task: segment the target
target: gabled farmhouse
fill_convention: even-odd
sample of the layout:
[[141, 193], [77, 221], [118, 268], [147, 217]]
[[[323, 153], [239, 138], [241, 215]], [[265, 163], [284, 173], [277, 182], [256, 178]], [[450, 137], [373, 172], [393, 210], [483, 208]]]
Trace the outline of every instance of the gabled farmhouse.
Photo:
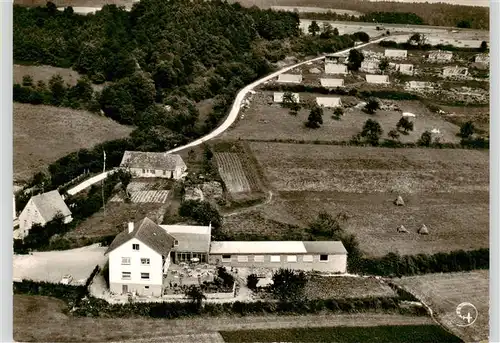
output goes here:
[[347, 253], [341, 241], [316, 241], [312, 242], [292, 241], [220, 241], [218, 242], [212, 242], [210, 252], [210, 263], [215, 264], [220, 264], [233, 267], [252, 268], [264, 268], [275, 269], [284, 268], [306, 270], [308, 271], [313, 270], [325, 272], [331, 272], [346, 273]]
[[386, 75], [371, 75], [367, 74], [366, 76], [366, 80], [368, 83], [377, 84], [389, 84], [389, 77]]
[[347, 68], [347, 66], [343, 64], [327, 63], [325, 63], [325, 73], [328, 74], [344, 74], [344, 75], [348, 73]]
[[344, 85], [344, 79], [325, 78], [321, 78], [320, 81], [322, 87], [329, 88], [343, 87]]
[[111, 292], [117, 294], [135, 293], [139, 295], [146, 295], [161, 296], [163, 289], [163, 274], [167, 271], [170, 264], [170, 254], [175, 244], [175, 238], [169, 234], [165, 230], [148, 218], [145, 218], [137, 224], [132, 223], [128, 223], [128, 228], [116, 236], [104, 255], [109, 255], [109, 283]]
[[23, 238], [27, 235], [32, 226], [36, 224], [44, 225], [54, 219], [58, 215], [62, 215], [64, 224], [72, 221], [71, 212], [70, 210], [57, 190], [54, 190], [49, 192], [36, 195], [30, 199], [19, 216], [19, 223], [20, 227], [18, 237]]
[[179, 154], [171, 154], [156, 152], [125, 151], [121, 162], [120, 167], [129, 169], [132, 174], [136, 177], [149, 177], [168, 178], [179, 179], [186, 170], [188, 168]]
[[386, 49], [384, 53], [384, 56], [388, 58], [405, 59], [407, 58], [407, 50], [388, 49]]
[[211, 225], [207, 226], [170, 225], [161, 225], [159, 226], [176, 239], [175, 240], [170, 256], [172, 263], [189, 262], [195, 259], [199, 259], [199, 262], [204, 263], [208, 262], [208, 257], [210, 248], [211, 236]]
[[341, 98], [337, 97], [317, 97], [316, 100], [317, 105], [321, 107], [329, 108], [333, 108], [342, 106]]
[[447, 62], [451, 61], [453, 57], [453, 53], [448, 51], [434, 50], [436, 51], [430, 51], [427, 56], [428, 61], [435, 62]]
[[278, 78], [277, 82], [282, 83], [293, 83], [300, 84], [302, 81], [302, 75], [294, 74], [280, 74], [278, 77]]
[[[283, 92], [274, 92], [273, 99], [274, 103], [282, 103], [283, 101], [283, 97], [285, 93]], [[292, 93], [292, 95], [296, 102], [298, 103], [300, 102], [300, 98], [298, 93]]]

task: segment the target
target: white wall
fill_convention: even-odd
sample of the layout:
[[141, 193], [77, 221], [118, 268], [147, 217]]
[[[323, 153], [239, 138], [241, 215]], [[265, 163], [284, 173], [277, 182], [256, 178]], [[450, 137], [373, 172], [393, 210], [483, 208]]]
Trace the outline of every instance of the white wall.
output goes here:
[[24, 235], [28, 235], [27, 234], [32, 225], [37, 224], [45, 225], [47, 223], [40, 214], [34, 205], [32, 199], [30, 199], [21, 213], [19, 217], [20, 224], [20, 228]]
[[144, 169], [144, 173], [142, 168], [130, 168], [130, 171], [134, 176], [139, 177], [165, 178], [170, 178], [179, 179], [186, 169], [187, 168], [179, 167], [175, 167], [177, 168], [173, 171], [167, 170], [166, 171], [157, 169], [153, 170], [149, 169]]
[[[114, 287], [110, 287], [116, 289], [117, 284], [121, 285], [125, 284], [132, 285], [162, 285], [163, 281], [162, 264], [162, 256], [135, 238], [133, 238], [114, 250], [109, 255], [109, 278], [110, 286], [115, 283]], [[122, 272], [131, 272], [131, 280], [122, 280]], [[144, 272], [150, 272], [150, 280], [142, 280], [140, 274]], [[130, 257], [130, 265], [122, 265], [122, 257]], [[141, 265], [141, 258], [150, 258], [150, 265]], [[139, 250], [132, 250], [132, 244], [139, 244]]]

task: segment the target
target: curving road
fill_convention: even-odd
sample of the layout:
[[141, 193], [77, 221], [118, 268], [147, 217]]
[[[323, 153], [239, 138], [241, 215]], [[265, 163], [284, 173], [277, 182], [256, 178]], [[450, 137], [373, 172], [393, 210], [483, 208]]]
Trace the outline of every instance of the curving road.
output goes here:
[[[167, 151], [167, 153], [173, 153], [199, 145], [216, 137], [228, 129], [236, 120], [243, 101], [249, 92], [259, 85], [276, 77], [281, 74], [300, 66], [308, 63], [320, 60], [325, 58], [325, 56], [321, 56], [308, 60], [283, 68], [252, 83], [240, 90], [235, 99], [229, 113], [223, 123], [212, 132], [200, 138], [185, 145]], [[85, 189], [107, 177], [108, 172], [93, 177], [68, 190], [68, 194], [73, 195]], [[377, 43], [387, 38], [386, 36], [373, 41], [340, 51], [332, 54], [338, 56], [347, 53], [353, 49], [358, 49], [366, 46], [370, 44]]]

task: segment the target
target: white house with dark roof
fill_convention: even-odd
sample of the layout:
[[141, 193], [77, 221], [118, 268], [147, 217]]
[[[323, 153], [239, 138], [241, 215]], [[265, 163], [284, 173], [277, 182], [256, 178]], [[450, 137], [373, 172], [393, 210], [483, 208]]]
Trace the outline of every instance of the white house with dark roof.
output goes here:
[[149, 152], [125, 151], [120, 166], [129, 170], [134, 177], [147, 177], [168, 178], [179, 179], [187, 169], [187, 167], [180, 155], [176, 154], [170, 154], [162, 152]]
[[145, 218], [138, 223], [128, 223], [128, 228], [117, 235], [109, 247], [105, 254], [109, 256], [109, 283], [111, 293], [120, 294], [135, 293], [139, 295], [144, 295], [161, 296], [163, 291], [163, 274], [167, 271], [170, 264], [170, 254], [175, 244], [175, 239], [165, 230], [148, 218]]
[[33, 196], [28, 202], [19, 216], [19, 231], [16, 235], [16, 238], [22, 239], [26, 236], [33, 225], [36, 224], [44, 225], [51, 221], [58, 215], [62, 216], [64, 224], [72, 221], [71, 211], [70, 210], [57, 190], [54, 190], [49, 192], [44, 193]]
[[234, 267], [253, 268], [262, 268], [275, 269], [284, 268], [311, 271], [311, 270], [332, 273], [345, 273], [347, 266], [347, 252], [341, 241], [231, 241], [220, 241], [211, 243], [209, 263]]

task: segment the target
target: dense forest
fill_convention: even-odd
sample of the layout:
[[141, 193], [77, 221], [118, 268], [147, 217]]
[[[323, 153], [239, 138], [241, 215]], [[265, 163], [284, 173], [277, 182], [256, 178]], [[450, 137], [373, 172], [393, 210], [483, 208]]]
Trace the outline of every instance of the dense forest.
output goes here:
[[[102, 166], [99, 157], [109, 144], [116, 156], [110, 159], [111, 167], [125, 148], [139, 150], [164, 151], [212, 130], [225, 115], [238, 89], [273, 70], [273, 64], [291, 54], [303, 56], [335, 51], [353, 46], [355, 37], [328, 32], [317, 36], [300, 35], [298, 14], [248, 8], [220, 1], [143, 0], [134, 5], [130, 12], [114, 5], [106, 5], [97, 13], [85, 16], [75, 14], [70, 6], [60, 12], [50, 1], [46, 6], [29, 8], [14, 5], [14, 60], [18, 63], [43, 64], [74, 69], [85, 76], [76, 86], [68, 87], [60, 78], [54, 77], [47, 85], [41, 82], [35, 84], [27, 77], [21, 85], [14, 85], [14, 101], [37, 103], [88, 109], [99, 112], [123, 124], [134, 125], [136, 129], [129, 140], [102, 144], [91, 151], [71, 154], [57, 161], [49, 167], [50, 175], [44, 183], [56, 187], [70, 180], [85, 170], [98, 171]], [[211, 98], [212, 112], [201, 118], [195, 103]], [[105, 83], [103, 91], [90, 93], [91, 83]]]

